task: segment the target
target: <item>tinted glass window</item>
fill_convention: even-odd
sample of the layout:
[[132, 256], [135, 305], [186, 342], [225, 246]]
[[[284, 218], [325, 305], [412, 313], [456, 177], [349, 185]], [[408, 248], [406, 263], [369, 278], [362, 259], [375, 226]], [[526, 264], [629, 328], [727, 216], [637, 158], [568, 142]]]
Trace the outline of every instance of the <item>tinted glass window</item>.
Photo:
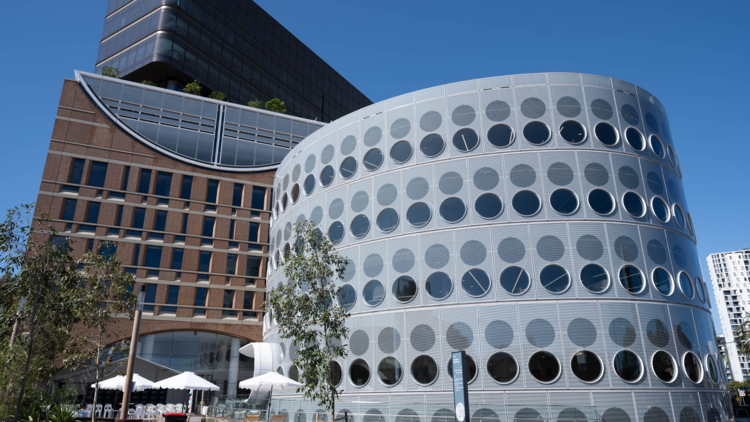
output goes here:
[[340, 170], [340, 174], [343, 179], [348, 179], [352, 177], [355, 173], [357, 168], [357, 164], [356, 160], [352, 157], [348, 157], [341, 163]]
[[347, 284], [343, 286], [341, 291], [338, 296], [338, 301], [340, 306], [349, 311], [354, 305], [356, 300], [356, 291], [351, 285]]
[[285, 192], [282, 196], [281, 201], [281, 207], [282, 211], [287, 209], [288, 196]]
[[660, 350], [655, 353], [652, 358], [652, 368], [656, 376], [661, 380], [668, 383], [674, 381], [677, 375], [677, 369], [673, 359], [669, 353]]
[[370, 374], [369, 366], [365, 360], [361, 359], [357, 359], [353, 361], [350, 367], [350, 378], [352, 383], [356, 386], [363, 386], [367, 384], [369, 380]]
[[206, 251], [202, 251], [200, 257], [199, 271], [202, 272], [209, 272], [210, 270], [211, 252]]
[[67, 220], [71, 221], [74, 220], [75, 212], [77, 201], [78, 200], [69, 199], [65, 199], [65, 203], [62, 218], [63, 220]]
[[431, 211], [428, 205], [422, 202], [418, 202], [409, 207], [407, 211], [407, 220], [413, 227], [418, 228], [425, 226], [429, 222], [431, 218]]
[[619, 272], [619, 277], [620, 283], [628, 292], [633, 293], [639, 293], [643, 290], [645, 286], [642, 274], [635, 266], [629, 265], [624, 265]]
[[213, 237], [215, 218], [211, 217], [204, 217], [204, 222], [203, 231], [202, 235], [206, 237]]
[[208, 182], [206, 202], [211, 203], [216, 203], [219, 182], [215, 180], [209, 180]]
[[492, 378], [494, 380], [499, 383], [508, 383], [514, 380], [518, 374], [518, 366], [512, 355], [504, 352], [499, 352], [492, 355], [487, 362], [487, 372]]
[[236, 311], [231, 310], [227, 310], [226, 307], [230, 309], [234, 307], [234, 302], [235, 290], [224, 290], [224, 295], [223, 300], [222, 307], [225, 308], [222, 312], [222, 317], [231, 317], [236, 315]]
[[151, 170], [147, 170], [143, 169], [145, 170], [141, 170], [141, 173], [138, 190], [138, 193], [147, 194], [149, 193], [150, 180], [151, 176]]
[[597, 293], [605, 292], [609, 285], [609, 277], [607, 272], [604, 268], [597, 264], [587, 264], [582, 268], [580, 273], [581, 281], [585, 288], [592, 292]]
[[98, 221], [99, 212], [101, 204], [96, 202], [90, 202], [89, 204], [86, 221], [87, 223], [96, 224]]
[[513, 129], [509, 126], [505, 124], [497, 124], [490, 128], [487, 135], [487, 139], [494, 147], [499, 148], [504, 148], [509, 146], [513, 143], [515, 135]]
[[352, 221], [350, 228], [351, 234], [356, 238], [361, 238], [365, 236], [369, 231], [370, 224], [367, 216], [360, 214], [355, 217]]
[[254, 277], [258, 277], [260, 274], [260, 268], [261, 258], [254, 256], [248, 256], [246, 266], [246, 276]]
[[653, 135], [651, 135], [650, 140], [650, 144], [651, 148], [655, 155], [659, 157], [659, 158], [663, 158], [664, 154], [663, 146], [660, 140], [657, 136]]
[[678, 204], [674, 204], [673, 207], [673, 214], [675, 221], [680, 228], [684, 228], [685, 226], [684, 216], [682, 211]]
[[643, 371], [642, 364], [639, 357], [633, 352], [626, 350], [620, 350], [615, 356], [613, 362], [613, 366], [616, 373], [620, 378], [627, 382], [636, 382], [641, 378]]
[[670, 216], [668, 208], [666, 204], [662, 199], [658, 197], [654, 197], [652, 200], [652, 209], [655, 216], [661, 221], [665, 223], [668, 221]]
[[336, 220], [330, 227], [328, 232], [328, 236], [332, 243], [336, 244], [340, 243], [344, 235], [344, 227], [342, 223]]
[[[157, 286], [156, 284], [146, 284], [146, 289], [144, 301], [146, 303], [155, 303], [155, 301]], [[144, 305], [143, 310], [146, 311], [153, 311], [155, 306], [151, 305]]]
[[416, 283], [412, 277], [404, 275], [397, 278], [393, 285], [392, 289], [392, 293], [395, 299], [400, 302], [405, 303], [411, 301], [415, 296], [417, 291], [417, 287]]
[[387, 357], [382, 359], [378, 366], [378, 375], [380, 379], [385, 385], [389, 386], [397, 384], [400, 380], [402, 376], [402, 369], [400, 363], [396, 358], [392, 357]]
[[250, 223], [249, 230], [249, 235], [248, 240], [253, 242], [257, 242], [258, 240], [259, 224], [257, 223]]
[[260, 210], [265, 209], [265, 204], [266, 188], [258, 187], [253, 187], [251, 202], [251, 208], [258, 209]]
[[630, 126], [625, 132], [625, 137], [630, 146], [637, 151], [641, 151], [644, 149], [645, 145], [644, 139], [641, 133], [636, 129]]
[[693, 299], [693, 287], [692, 282], [688, 275], [684, 272], [679, 273], [679, 284], [682, 292], [685, 297], [689, 299]]
[[420, 149], [423, 155], [429, 158], [435, 157], [441, 154], [445, 147], [445, 142], [441, 136], [437, 134], [431, 134], [422, 139], [420, 145]]
[[244, 192], [244, 185], [237, 183], [236, 182], [233, 186], [233, 198], [232, 205], [236, 207], [238, 207], [242, 206], [243, 190]]
[[172, 173], [158, 172], [157, 177], [155, 191], [155, 195], [164, 196], [169, 196], [170, 194], [172, 179]]
[[512, 266], [505, 269], [500, 276], [500, 286], [506, 291], [511, 294], [520, 294], [526, 291], [530, 286], [530, 279], [527, 272], [521, 268], [516, 266]]
[[378, 169], [382, 165], [383, 161], [383, 155], [381, 149], [375, 148], [367, 152], [364, 158], [363, 162], [365, 167], [368, 171], [372, 171]]
[[162, 247], [152, 246], [147, 246], [145, 259], [144, 266], [154, 268], [159, 268], [161, 259]]
[[192, 176], [183, 176], [181, 190], [181, 199], [189, 200], [191, 198], [192, 184], [193, 179]]
[[600, 189], [594, 189], [589, 193], [588, 198], [588, 202], [593, 211], [601, 215], [607, 215], [611, 214], [614, 210], [614, 201], [611, 195], [606, 190]]
[[74, 159], [69, 180], [70, 183], [75, 184], [81, 184], [82, 179], [82, 175], [85, 161], [81, 159]]
[[391, 159], [397, 164], [402, 164], [408, 161], [412, 154], [413, 150], [411, 144], [407, 141], [399, 141], [391, 148], [390, 155]]
[[667, 153], [670, 163], [674, 168], [675, 164], [675, 159], [673, 150], [670, 144], [667, 147]]
[[452, 289], [452, 282], [449, 276], [443, 272], [435, 272], [428, 277], [425, 283], [425, 290], [430, 296], [436, 299], [443, 299], [451, 293]]
[[96, 187], [104, 187], [107, 169], [107, 163], [92, 162], [90, 171], [89, 176], [88, 185]]
[[700, 278], [696, 277], [696, 288], [698, 296], [701, 302], [705, 302], [705, 293], [703, 287], [702, 281]]
[[714, 356], [709, 354], [710, 355], [706, 355], [706, 366], [709, 378], [713, 383], [718, 383], [718, 372], [715, 360], [714, 361]]
[[138, 229], [142, 229], [143, 227], [145, 216], [145, 209], [141, 208], [135, 208], [134, 211], [133, 222], [132, 227]]
[[635, 192], [630, 191], [625, 193], [623, 197], [623, 205], [626, 211], [632, 216], [636, 218], [640, 218], [644, 215], [646, 210], [645, 205], [641, 197]]
[[550, 204], [555, 211], [563, 215], [569, 215], [575, 212], [578, 208], [579, 204], [577, 196], [574, 192], [568, 189], [561, 188], [554, 191], [550, 196]]
[[363, 298], [366, 303], [371, 306], [375, 306], [379, 305], [382, 301], [384, 297], [384, 286], [380, 281], [376, 280], [370, 280], [365, 286], [363, 290]]
[[468, 152], [474, 150], [478, 146], [479, 142], [479, 138], [477, 134], [474, 130], [468, 128], [464, 128], [455, 133], [453, 137], [453, 144], [456, 149], [462, 152]]
[[121, 190], [127, 190], [128, 188], [129, 175], [130, 171], [130, 166], [126, 166], [128, 167], [125, 167], [125, 171], [124, 176], [122, 181]]
[[411, 375], [418, 384], [426, 385], [432, 383], [436, 378], [438, 373], [438, 369], [437, 365], [432, 357], [425, 355], [421, 355], [414, 359], [411, 366]]
[[522, 190], [515, 194], [512, 200], [512, 204], [513, 208], [519, 215], [528, 217], [536, 214], [540, 210], [541, 202], [537, 194], [528, 190]]
[[541, 145], [545, 144], [549, 140], [551, 136], [551, 132], [549, 128], [545, 123], [538, 121], [533, 121], [528, 123], [527, 123], [523, 130], [523, 134], [525, 139], [530, 143], [536, 145]]
[[167, 216], [167, 212], [165, 211], [157, 211], [156, 216], [154, 228], [154, 230], [159, 231], [165, 231], [166, 227]]
[[490, 278], [485, 271], [477, 268], [473, 268], [464, 273], [461, 282], [462, 287], [467, 294], [474, 297], [480, 297], [485, 295], [490, 290], [491, 284]]
[[228, 254], [227, 257], [226, 269], [226, 273], [230, 275], [234, 275], [236, 272], [237, 255], [235, 254]]
[[573, 120], [569, 120], [562, 123], [559, 130], [560, 136], [567, 142], [573, 144], [578, 144], [582, 142], [586, 139], [586, 131], [584, 127], [578, 122]]
[[335, 386], [339, 385], [342, 379], [342, 369], [339, 363], [335, 361], [330, 362], [329, 382]]
[[[477, 368], [476, 364], [474, 360], [468, 353], [465, 357], [465, 361], [466, 367], [468, 371], [467, 378], [467, 382], [470, 383], [476, 378], [477, 372]], [[450, 359], [447, 368], [447, 372], [451, 379], [453, 379], [453, 366], [452, 359]]]
[[300, 189], [300, 188], [299, 184], [294, 184], [293, 188], [292, 186], [291, 197], [291, 202], [294, 203], [296, 202], [299, 197]]
[[397, 212], [392, 208], [388, 208], [380, 212], [377, 218], [377, 225], [380, 230], [385, 233], [388, 233], [394, 230], [398, 225], [399, 221], [399, 217]]
[[654, 285], [659, 293], [666, 296], [670, 295], [672, 292], [672, 281], [670, 276], [668, 272], [662, 268], [658, 267], [652, 272], [652, 280]]
[[[206, 301], [207, 293], [208, 289], [206, 288], [196, 288], [195, 306], [206, 306]], [[205, 315], [205, 309], [194, 309], [194, 315]]]
[[454, 223], [458, 222], [463, 219], [466, 213], [466, 207], [463, 201], [456, 197], [450, 197], [443, 201], [440, 206], [439, 211], [440, 215], [446, 222], [450, 223]]
[[314, 190], [315, 186], [315, 179], [314, 175], [311, 174], [306, 177], [304, 184], [304, 192], [306, 195], [310, 195]]
[[495, 193], [486, 193], [479, 196], [475, 202], [475, 208], [477, 212], [482, 218], [489, 219], [493, 219], [499, 216], [502, 212], [503, 206], [502, 201]]
[[607, 146], [613, 146], [617, 144], [619, 140], [619, 136], [617, 131], [611, 124], [604, 122], [599, 122], [595, 127], [595, 134], [598, 140], [603, 144]]
[[551, 382], [557, 379], [560, 374], [560, 365], [556, 357], [551, 353], [543, 351], [534, 353], [529, 360], [529, 369], [533, 377], [539, 381], [544, 383]]
[[700, 359], [692, 352], [687, 352], [683, 358], [683, 368], [688, 378], [694, 383], [699, 383], [702, 379], [702, 369]]
[[334, 178], [335, 174], [333, 167], [329, 165], [324, 168], [321, 172], [320, 177], [320, 182], [323, 187], [326, 187], [330, 185]]
[[593, 382], [599, 379], [603, 372], [603, 367], [601, 361], [596, 354], [590, 351], [585, 350], [575, 353], [571, 360], [571, 369], [575, 376], [585, 382]]
[[566, 270], [561, 266], [556, 264], [552, 264], [545, 267], [540, 273], [540, 282], [545, 289], [552, 293], [560, 293], [566, 291], [570, 284], [570, 278]]

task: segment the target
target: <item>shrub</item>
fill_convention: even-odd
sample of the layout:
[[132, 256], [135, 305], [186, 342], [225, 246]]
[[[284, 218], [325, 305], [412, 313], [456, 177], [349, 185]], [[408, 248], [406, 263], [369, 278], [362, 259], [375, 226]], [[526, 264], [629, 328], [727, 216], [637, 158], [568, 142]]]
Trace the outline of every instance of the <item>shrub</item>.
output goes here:
[[246, 104], [250, 107], [262, 109], [263, 107], [262, 102], [258, 99], [250, 101]]
[[142, 84], [150, 86], [158, 86], [155, 83], [149, 80], [144, 80], [140, 82], [142, 83]]
[[120, 74], [118, 67], [104, 66], [101, 71], [101, 74], [108, 77], [119, 78]]
[[226, 100], [226, 96], [223, 92], [217, 91], [219, 92], [215, 91], [210, 94], [209, 98], [214, 99], [221, 101], [225, 101]]
[[281, 101], [277, 98], [274, 98], [266, 102], [265, 107], [266, 110], [279, 113], [285, 113], [286, 111], [286, 107], [283, 101]]
[[183, 88], [183, 92], [194, 95], [200, 95], [201, 93], [202, 88], [200, 84], [199, 84], [197, 80], [192, 81], [194, 82], [189, 83]]

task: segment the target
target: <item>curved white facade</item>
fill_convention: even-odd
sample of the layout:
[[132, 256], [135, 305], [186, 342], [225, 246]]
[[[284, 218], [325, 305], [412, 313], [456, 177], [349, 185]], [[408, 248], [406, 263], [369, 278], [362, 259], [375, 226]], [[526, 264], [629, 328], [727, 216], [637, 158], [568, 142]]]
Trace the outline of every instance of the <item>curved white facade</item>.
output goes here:
[[[342, 406], [353, 412], [433, 418], [450, 408], [452, 386], [447, 367], [452, 350], [465, 350], [478, 368], [469, 386], [471, 399], [487, 403], [480, 414], [511, 418], [513, 406], [535, 409], [542, 418], [562, 418], [548, 413], [547, 405], [594, 406], [606, 422], [726, 420], [731, 417], [724, 370], [717, 355], [707, 289], [703, 281], [677, 153], [663, 105], [647, 91], [623, 81], [586, 74], [551, 73], [505, 76], [463, 82], [422, 90], [378, 103], [330, 123], [301, 142], [280, 164], [276, 177], [269, 289], [285, 280], [278, 261], [291, 238], [294, 221], [309, 217], [340, 243], [337, 250], [351, 261], [344, 281], [356, 298], [351, 305], [349, 357], [342, 360]], [[288, 375], [295, 353], [288, 340], [280, 339], [272, 320], [266, 319], [264, 339], [280, 346], [272, 366]]]

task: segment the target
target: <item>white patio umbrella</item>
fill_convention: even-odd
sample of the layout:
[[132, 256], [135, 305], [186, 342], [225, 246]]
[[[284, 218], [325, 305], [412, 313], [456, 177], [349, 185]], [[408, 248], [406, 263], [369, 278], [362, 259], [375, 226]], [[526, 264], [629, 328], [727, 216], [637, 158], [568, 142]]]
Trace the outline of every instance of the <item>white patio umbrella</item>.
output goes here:
[[[115, 390], [124, 391], [125, 376], [119, 375], [112, 378], [99, 382], [99, 389], [108, 390]], [[142, 391], [145, 389], [153, 388], [153, 382], [142, 377], [137, 374], [133, 374], [132, 380], [135, 384], [135, 391]], [[96, 382], [90, 386], [93, 388], [96, 386]]]
[[184, 372], [177, 375], [154, 383], [152, 388], [170, 389], [189, 390], [212, 391], [219, 391], [220, 387], [208, 381], [192, 372]]
[[298, 388], [303, 386], [303, 384], [286, 377], [276, 372], [268, 372], [268, 373], [242, 381], [241, 381], [238, 388], [249, 389], [256, 391], [270, 391], [269, 402], [269, 411], [270, 409], [270, 401], [272, 397], [273, 391], [290, 392], [296, 392]]

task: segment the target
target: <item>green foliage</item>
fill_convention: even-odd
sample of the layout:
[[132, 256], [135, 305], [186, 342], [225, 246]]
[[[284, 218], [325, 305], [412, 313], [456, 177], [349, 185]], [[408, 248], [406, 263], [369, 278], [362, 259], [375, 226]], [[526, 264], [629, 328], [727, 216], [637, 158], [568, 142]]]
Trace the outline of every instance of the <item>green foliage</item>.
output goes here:
[[209, 98], [214, 99], [221, 101], [225, 101], [226, 100], [226, 96], [223, 92], [217, 91], [213, 91], [209, 96]]
[[285, 254], [283, 267], [285, 276], [289, 281], [272, 289], [266, 306], [278, 323], [280, 337], [291, 339], [298, 352], [293, 364], [299, 369], [300, 381], [305, 386], [297, 391], [302, 392], [305, 397], [316, 401], [318, 405], [330, 411], [332, 420], [335, 413], [335, 403], [341, 391], [328, 381], [332, 360], [347, 356], [345, 344], [349, 331], [345, 324], [350, 312], [337, 304], [338, 297], [342, 294], [342, 287], [335, 282], [342, 279], [346, 268], [346, 259], [339, 255], [327, 236], [323, 235], [311, 220], [300, 220], [295, 225], [295, 251]]
[[72, 382], [68, 382], [56, 390], [54, 396], [54, 402], [61, 405], [76, 405], [78, 402], [77, 397], [80, 393], [76, 386]]
[[108, 66], [104, 66], [102, 69], [101, 74], [108, 77], [118, 78], [120, 77], [120, 73], [119, 68], [115, 67]]
[[734, 336], [737, 349], [738, 353], [745, 356], [750, 356], [750, 319], [747, 319], [750, 317], [750, 313], [747, 313], [743, 321], [734, 332]]
[[254, 100], [248, 101], [247, 105], [250, 107], [256, 108], [263, 109], [263, 105], [261, 101], [258, 99]]
[[141, 81], [141, 84], [148, 85], [148, 86], [152, 86], [156, 87], [157, 85], [153, 82], [149, 80], [145, 80]]
[[202, 86], [199, 84], [197, 80], [192, 81], [194, 82], [189, 83], [183, 88], [183, 92], [194, 95], [201, 95]]
[[265, 103], [265, 109], [269, 111], [280, 113], [285, 113], [286, 111], [286, 107], [284, 102], [279, 100], [278, 98], [273, 98]]
[[77, 413], [74, 406], [70, 405], [56, 405], [51, 407], [47, 415], [48, 419], [52, 422], [72, 422], [76, 421]]

